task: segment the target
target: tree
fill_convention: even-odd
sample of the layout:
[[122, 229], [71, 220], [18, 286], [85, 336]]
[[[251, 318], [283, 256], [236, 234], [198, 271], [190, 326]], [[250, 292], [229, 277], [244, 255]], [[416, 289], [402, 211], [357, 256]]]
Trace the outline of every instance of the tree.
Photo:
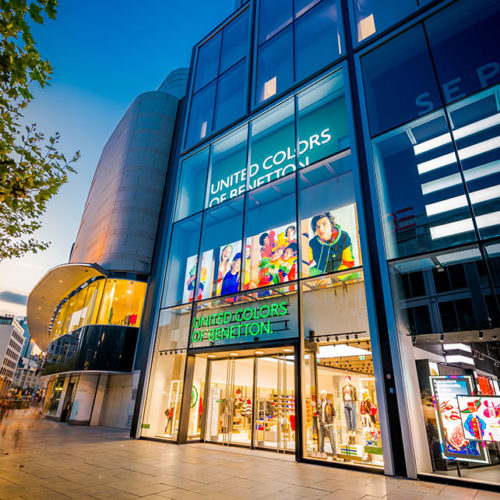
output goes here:
[[30, 27], [32, 23], [44, 24], [45, 19], [56, 19], [57, 0], [0, 0], [0, 260], [46, 249], [50, 243], [36, 240], [30, 237], [41, 225], [41, 217], [46, 209], [47, 203], [67, 180], [69, 172], [75, 172], [73, 165], [81, 155], [77, 151], [69, 161], [57, 148], [60, 138], [59, 132], [49, 137], [37, 130], [36, 124], [22, 126], [23, 111], [33, 98], [30, 88], [37, 83], [42, 88], [48, 85], [52, 71], [50, 63], [39, 54]]

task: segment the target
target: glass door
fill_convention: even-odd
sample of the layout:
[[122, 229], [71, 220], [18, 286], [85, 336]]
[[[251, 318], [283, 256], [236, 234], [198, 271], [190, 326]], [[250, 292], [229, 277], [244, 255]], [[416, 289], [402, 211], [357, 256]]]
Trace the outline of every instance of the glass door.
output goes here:
[[254, 362], [253, 358], [236, 359], [232, 357], [227, 359], [211, 360], [209, 369], [210, 379], [208, 391], [207, 414], [205, 429], [205, 441], [217, 442], [224, 444], [235, 444], [251, 446], [253, 384]]
[[257, 358], [255, 419], [254, 430], [254, 447], [271, 449], [281, 452], [293, 451], [295, 447], [295, 429], [294, 355], [276, 354]]

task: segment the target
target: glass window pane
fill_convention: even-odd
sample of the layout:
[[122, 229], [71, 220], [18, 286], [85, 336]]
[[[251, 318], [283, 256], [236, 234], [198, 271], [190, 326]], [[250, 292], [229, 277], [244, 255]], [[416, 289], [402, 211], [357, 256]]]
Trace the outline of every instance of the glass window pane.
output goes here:
[[[479, 232], [482, 239], [500, 235], [500, 86], [496, 86], [490, 89], [463, 100], [447, 107], [459, 156]], [[441, 136], [440, 140], [450, 142], [451, 135]]]
[[177, 349], [186, 349], [188, 340], [191, 307], [185, 307], [163, 310], [160, 314], [150, 380], [141, 430], [141, 436], [170, 439], [176, 439], [178, 431], [186, 355], [172, 350]]
[[199, 48], [194, 89], [194, 92], [196, 92], [212, 80], [217, 77], [219, 63], [221, 43], [221, 33], [218, 33]]
[[199, 283], [199, 295], [204, 299], [222, 295], [233, 294], [239, 291], [241, 271], [241, 247], [243, 216], [243, 196], [238, 199], [225, 203], [206, 212], [204, 216], [201, 246], [202, 260]]
[[383, 468], [382, 445], [372, 350], [363, 277], [361, 272], [351, 279], [346, 279], [333, 274], [319, 279], [307, 280], [301, 283], [301, 295], [303, 330], [305, 335], [303, 411], [304, 454], [307, 458], [344, 463], [346, 454], [354, 461], [362, 461], [365, 466]]
[[87, 296], [87, 302], [88, 302], [86, 315], [85, 324], [97, 324], [97, 319], [105, 283], [105, 279], [101, 279], [94, 282], [89, 285], [89, 290]]
[[147, 283], [126, 280], [108, 279], [106, 283], [99, 313], [98, 324], [105, 324], [140, 327]]
[[292, 5], [292, 0], [261, 0], [259, 6], [259, 44], [260, 44], [269, 39], [287, 25], [292, 22], [293, 18]]
[[210, 207], [218, 204], [235, 197], [245, 192], [246, 178], [247, 140], [248, 127], [244, 126], [220, 140], [214, 143], [212, 147], [211, 166], [209, 177], [209, 189], [206, 206]]
[[241, 14], [228, 25], [224, 28], [223, 37], [221, 61], [220, 73], [222, 73], [238, 61], [247, 55], [248, 51], [249, 12], [248, 9]]
[[260, 116], [251, 123], [251, 131], [250, 164], [248, 172], [248, 189], [256, 188], [281, 177], [295, 170], [295, 138], [294, 105], [293, 100], [289, 100]]
[[293, 50], [292, 27], [289, 27], [277, 36], [258, 49], [256, 102], [260, 103], [277, 94], [287, 89], [293, 82], [293, 61], [291, 57]]
[[380, 204], [383, 221], [387, 258], [395, 258], [446, 247], [475, 240], [475, 235], [470, 210], [465, 196], [464, 189], [452, 144], [437, 138], [447, 137], [448, 127], [444, 114], [440, 111], [380, 137], [373, 141]]
[[376, 33], [380, 32], [406, 16], [418, 8], [416, 0], [400, 0], [396, 1], [390, 0], [352, 0], [354, 10], [356, 19], [358, 42], [363, 40]]
[[294, 5], [295, 17], [298, 18], [321, 1], [322, 0], [294, 0]]
[[272, 185], [247, 193], [245, 228], [246, 235], [244, 290], [291, 281], [297, 279], [297, 245], [295, 175], [274, 182]]
[[192, 301], [194, 296], [195, 284], [197, 270], [199, 242], [201, 223], [201, 214], [176, 223], [173, 227], [165, 282], [162, 301], [162, 307], [166, 307], [183, 303], [187, 303]]
[[296, 80], [301, 80], [324, 67], [341, 54], [342, 50], [338, 22], [337, 4], [336, 0], [324, 0], [321, 4], [296, 21], [295, 26], [295, 76]]
[[[415, 258], [402, 260], [390, 264], [392, 293], [400, 333], [411, 335], [465, 331], [489, 327], [488, 312], [486, 305], [485, 296], [490, 294], [479, 248], [475, 246], [470, 246]], [[404, 278], [417, 270], [424, 275], [425, 295], [413, 299], [404, 285]], [[410, 309], [426, 306], [432, 314], [424, 321]], [[460, 276], [466, 278], [456, 281], [453, 277]]]
[[205, 197], [205, 185], [207, 174], [209, 151], [208, 147], [202, 151], [183, 161], [181, 168], [181, 174], [177, 196], [177, 202], [174, 220], [180, 220], [202, 210]]
[[439, 92], [422, 27], [418, 26], [401, 34], [394, 39], [379, 47], [362, 58], [362, 66], [365, 90], [371, 134], [373, 136], [399, 125], [441, 106]]
[[343, 73], [336, 73], [335, 75], [319, 82], [298, 95], [298, 105], [299, 167], [303, 167], [314, 163], [350, 146]]
[[246, 59], [219, 77], [218, 83], [217, 96], [215, 119], [215, 130], [219, 129], [224, 126], [229, 124], [244, 115], [246, 110], [247, 94], [245, 81], [247, 64]]
[[491, 319], [492, 326], [498, 328], [500, 325], [500, 241], [497, 240], [485, 246], [487, 257], [489, 270], [490, 270], [493, 282], [494, 292], [486, 296], [488, 310], [488, 314]]
[[300, 213], [301, 223], [300, 227], [302, 256], [301, 277], [305, 277], [334, 272], [362, 265], [358, 234], [356, 205], [352, 171], [352, 155], [344, 154], [339, 157], [328, 160], [299, 171], [298, 179], [299, 185]]
[[198, 142], [212, 132], [212, 125], [215, 102], [215, 98], [216, 82], [213, 82], [192, 97], [191, 106], [189, 117], [189, 122], [187, 131], [186, 146], [192, 145]]
[[498, 27], [500, 23], [500, 3], [489, 0], [469, 0], [459, 2], [427, 20], [426, 25], [430, 45], [439, 79], [442, 86], [445, 101], [449, 103], [472, 93], [500, 82], [500, 64], [498, 56]]

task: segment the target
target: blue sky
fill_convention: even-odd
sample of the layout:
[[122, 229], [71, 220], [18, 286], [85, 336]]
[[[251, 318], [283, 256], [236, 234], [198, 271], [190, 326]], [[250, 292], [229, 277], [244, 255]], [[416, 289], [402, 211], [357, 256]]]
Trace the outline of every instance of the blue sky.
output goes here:
[[26, 297], [37, 282], [50, 268], [67, 261], [70, 249], [77, 232], [91, 180], [104, 144], [134, 98], [142, 92], [157, 89], [168, 73], [176, 68], [189, 66], [193, 46], [233, 11], [235, 0], [185, 0], [181, 2], [170, 0], [146, 0], [141, 3], [127, 0], [60, 0], [57, 19], [35, 27], [34, 32], [39, 52], [50, 61], [54, 69], [51, 86], [43, 89], [33, 88], [35, 99], [25, 112], [26, 122], [37, 123], [38, 129], [50, 135], [58, 130], [62, 136], [60, 149], [68, 156], [79, 149], [83, 155], [76, 166], [78, 172], [51, 202], [43, 221], [43, 227], [35, 236], [53, 243], [46, 252], [0, 262], [0, 313], [24, 314]]

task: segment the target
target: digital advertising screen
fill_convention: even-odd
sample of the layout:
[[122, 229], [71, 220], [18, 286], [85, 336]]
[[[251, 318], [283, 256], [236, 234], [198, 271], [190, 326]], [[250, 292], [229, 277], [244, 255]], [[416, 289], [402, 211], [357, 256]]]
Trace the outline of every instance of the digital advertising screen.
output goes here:
[[314, 276], [322, 274], [335, 272], [359, 266], [361, 262], [359, 245], [355, 204], [350, 204], [330, 211], [318, 214], [302, 221], [301, 226], [302, 248], [306, 250], [303, 256], [303, 271], [305, 276]]
[[472, 441], [477, 441], [500, 442], [500, 397], [496, 396], [458, 396], [458, 402], [459, 410], [464, 432], [465, 438]]
[[472, 393], [472, 381], [470, 376], [431, 376], [430, 378], [435, 407], [443, 458], [453, 459], [471, 462], [488, 463], [484, 445], [481, 443], [467, 439], [464, 433], [459, 407], [458, 398], [461, 396], [470, 396]]
[[270, 285], [289, 282], [297, 279], [297, 255], [298, 251], [296, 225], [294, 223], [268, 230], [248, 238], [245, 255], [245, 266], [244, 289], [248, 290]]

